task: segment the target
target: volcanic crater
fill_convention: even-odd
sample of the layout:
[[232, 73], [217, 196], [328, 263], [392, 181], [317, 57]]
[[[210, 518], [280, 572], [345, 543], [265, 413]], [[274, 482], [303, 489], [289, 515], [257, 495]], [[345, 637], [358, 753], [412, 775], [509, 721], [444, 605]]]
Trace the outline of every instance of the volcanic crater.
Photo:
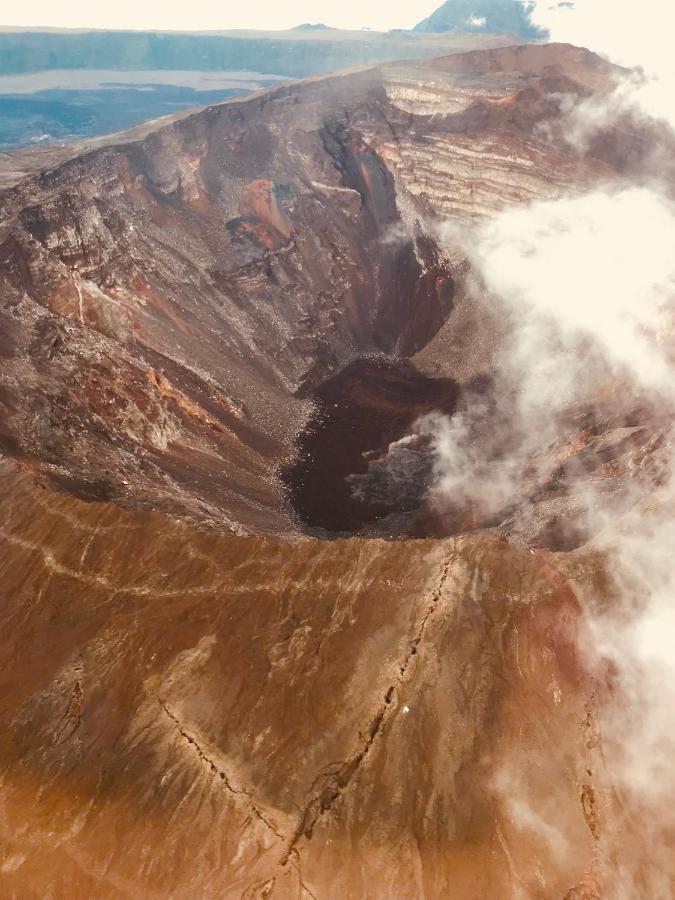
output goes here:
[[[630, 831], [645, 810], [616, 794], [598, 719], [614, 688], [590, 644], [584, 589], [611, 595], [610, 579], [592, 547], [578, 548], [575, 490], [595, 475], [610, 495], [647, 470], [664, 440], [650, 408], [619, 385], [604, 385], [591, 409], [570, 410], [557, 441], [539, 447], [546, 478], [524, 483], [518, 500], [491, 510], [433, 506], [434, 453], [415, 423], [432, 413], [457, 418], [475, 400], [487, 409], [475, 450], [498, 458], [514, 439], [510, 407], [494, 389], [507, 321], [499, 304], [479, 293], [462, 246], [440, 237], [439, 222], [461, 232], [512, 205], [557, 198], [640, 171], [651, 144], [629, 121], [609, 130], [582, 156], [558, 136], [562, 94], [578, 99], [612, 90], [616, 69], [588, 51], [556, 44], [503, 48], [307, 80], [150, 125], [87, 148], [50, 149], [41, 173], [19, 179], [0, 194], [0, 447], [2, 591], [0, 661], [0, 841], [3, 896], [234, 898], [595, 898], [617, 862], [643, 874], [649, 868], [651, 832]], [[553, 845], [533, 822], [553, 822], [565, 839]]]
[[587, 51], [558, 44], [469, 53], [428, 62], [398, 64], [276, 88], [246, 100], [225, 103], [67, 158], [67, 150], [54, 151], [53, 167], [4, 191], [0, 198], [2, 282], [1, 447], [55, 485], [65, 485], [80, 495], [179, 513], [218, 528], [268, 535], [425, 532], [425, 526], [404, 522], [424, 495], [404, 490], [400, 500], [368, 499], [362, 476], [369, 460], [406, 436], [417, 417], [434, 409], [451, 412], [458, 398], [477, 378], [489, 384], [500, 327], [496, 312], [466, 292], [467, 260], [435, 235], [435, 222], [478, 222], [510, 204], [559, 196], [566, 191], [621, 177], [621, 158], [636, 167], [642, 142], [625, 129], [621, 156], [615, 137], [584, 158], [560, 141], [543, 142], [541, 124], [557, 119], [561, 91], [581, 97], [610, 88], [614, 68]]

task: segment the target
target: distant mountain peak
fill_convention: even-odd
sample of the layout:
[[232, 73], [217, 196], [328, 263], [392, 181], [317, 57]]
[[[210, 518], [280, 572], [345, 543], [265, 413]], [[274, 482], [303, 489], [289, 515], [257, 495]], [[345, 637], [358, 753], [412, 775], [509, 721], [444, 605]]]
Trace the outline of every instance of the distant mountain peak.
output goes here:
[[434, 13], [416, 25], [414, 30], [419, 32], [438, 33], [455, 30], [478, 33], [505, 34], [512, 34], [525, 39], [541, 39], [548, 35], [534, 24], [531, 17], [535, 4], [529, 0], [447, 0]]
[[323, 23], [303, 23], [295, 27], [291, 30], [298, 31], [310, 31], [325, 30], [329, 30], [329, 26]]

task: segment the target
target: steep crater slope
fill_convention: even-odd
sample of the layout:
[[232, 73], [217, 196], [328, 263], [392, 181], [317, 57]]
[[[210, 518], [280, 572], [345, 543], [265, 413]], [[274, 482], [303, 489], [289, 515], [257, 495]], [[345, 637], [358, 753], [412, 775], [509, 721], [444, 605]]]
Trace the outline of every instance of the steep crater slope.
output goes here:
[[[361, 500], [348, 479], [363, 473], [365, 454], [385, 454], [390, 443], [404, 437], [415, 415], [435, 404], [449, 411], [468, 381], [456, 372], [476, 356], [482, 323], [467, 344], [456, 337], [467, 264], [429, 235], [428, 223], [441, 217], [463, 222], [491, 215], [508, 204], [558, 196], [561, 192], [618, 176], [631, 155], [607, 141], [582, 160], [563, 144], [543, 140], [541, 124], [559, 117], [559, 96], [609, 89], [613, 69], [590, 52], [552, 44], [473, 53], [418, 64], [408, 63], [286, 86], [241, 102], [226, 103], [72, 159], [5, 192], [0, 199], [0, 448], [51, 482], [86, 499], [109, 499], [182, 513], [223, 528], [285, 535], [316, 526], [334, 532], [368, 529], [396, 509]], [[428, 376], [416, 375], [412, 359], [440, 342], [452, 349]], [[320, 481], [327, 517], [308, 509]], [[347, 450], [339, 459], [331, 433], [337, 429]], [[367, 417], [379, 404], [378, 392], [391, 412]], [[489, 359], [474, 376], [490, 376]], [[399, 519], [393, 531], [411, 530]]]

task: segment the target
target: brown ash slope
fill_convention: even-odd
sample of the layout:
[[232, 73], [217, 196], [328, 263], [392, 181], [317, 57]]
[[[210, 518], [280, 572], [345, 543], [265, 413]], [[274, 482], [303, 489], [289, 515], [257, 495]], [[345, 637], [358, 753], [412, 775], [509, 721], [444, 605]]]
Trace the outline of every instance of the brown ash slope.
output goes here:
[[599, 898], [613, 894], [619, 871], [655, 875], [649, 849], [631, 823], [652, 812], [616, 795], [612, 779], [615, 748], [600, 739], [598, 715], [608, 695], [607, 672], [581, 650], [589, 625], [573, 579], [589, 562], [518, 549], [493, 533], [436, 541], [321, 541], [281, 542], [202, 531], [165, 515], [86, 502], [36, 486], [7, 462], [0, 464], [3, 510], [0, 528], [1, 605], [0, 686], [0, 873], [3, 897], [106, 898], [431, 898]]
[[[540, 124], [558, 115], [557, 95], [608, 89], [613, 69], [590, 53], [560, 44], [480, 52], [307, 81], [208, 109], [124, 142], [92, 151], [18, 184], [0, 197], [1, 448], [49, 481], [87, 498], [110, 499], [183, 513], [220, 526], [272, 534], [297, 531], [298, 483], [306, 476], [298, 447], [312, 454], [300, 435], [315, 428], [326, 410], [312, 398], [325, 379], [366, 358], [366, 370], [400, 363], [440, 341], [452, 341], [466, 264], [446, 253], [420, 225], [436, 217], [469, 220], [489, 215], [509, 204], [559, 196], [562, 191], [621, 176], [625, 156], [603, 145], [586, 159], [541, 138]], [[374, 435], [368, 446], [348, 447], [337, 478], [364, 452], [378, 453], [403, 433], [419, 410], [398, 411], [398, 434]], [[433, 366], [433, 378], [457, 377], [457, 352]], [[442, 402], [451, 410], [457, 390], [448, 382]], [[348, 421], [342, 431], [348, 445], [356, 426]], [[476, 355], [470, 342], [460, 353], [465, 362]], [[374, 509], [359, 518], [375, 520], [382, 510]], [[388, 417], [375, 396], [375, 416]]]

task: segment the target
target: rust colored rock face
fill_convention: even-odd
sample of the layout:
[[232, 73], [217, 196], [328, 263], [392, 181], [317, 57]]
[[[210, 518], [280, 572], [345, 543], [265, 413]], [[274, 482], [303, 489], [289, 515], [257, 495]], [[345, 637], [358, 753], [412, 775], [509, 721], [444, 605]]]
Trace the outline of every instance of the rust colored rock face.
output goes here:
[[474, 445], [491, 460], [509, 453], [516, 397], [494, 390], [507, 323], [500, 308], [472, 300], [468, 259], [442, 245], [433, 225], [441, 220], [460, 230], [511, 205], [558, 197], [640, 171], [643, 137], [622, 126], [581, 155], [555, 137], [561, 92], [578, 98], [611, 89], [614, 69], [587, 51], [554, 45], [497, 50], [312, 80], [207, 109], [97, 148], [0, 193], [0, 896], [11, 898], [449, 898], [618, 898], [629, 883], [645, 898], [673, 886], [651, 844], [673, 846], [652, 801], [616, 790], [621, 748], [603, 729], [607, 709], [621, 702], [621, 681], [592, 639], [594, 615], [614, 600], [611, 571], [579, 511], [582, 492], [597, 483], [620, 511], [640, 478], [656, 479], [669, 425], [644, 395], [619, 383], [599, 385], [585, 407], [563, 411], [557, 439], [536, 445], [519, 497], [494, 506], [428, 499], [434, 448], [414, 422], [438, 411], [452, 417], [476, 398], [485, 410]]

